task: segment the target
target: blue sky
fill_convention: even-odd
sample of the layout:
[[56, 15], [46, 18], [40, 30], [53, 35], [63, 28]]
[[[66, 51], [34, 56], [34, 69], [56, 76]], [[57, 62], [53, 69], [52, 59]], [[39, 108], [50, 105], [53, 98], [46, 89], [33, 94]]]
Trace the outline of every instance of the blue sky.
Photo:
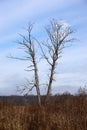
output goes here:
[[[32, 77], [32, 75], [24, 71], [24, 68], [26, 68], [28, 64], [23, 62], [10, 59], [9, 60], [6, 56], [10, 53], [14, 55], [21, 55], [21, 53], [19, 49], [18, 51], [18, 46], [16, 42], [19, 38], [19, 33], [24, 34], [25, 34], [25, 27], [26, 29], [29, 22], [29, 21], [35, 23], [33, 30], [33, 34], [40, 40], [46, 40], [45, 35], [46, 37], [46, 33], [44, 28], [49, 22], [52, 18], [54, 18], [58, 20], [63, 20], [67, 22], [68, 22], [75, 32], [74, 37], [78, 39], [70, 48], [67, 48], [63, 51], [62, 58], [59, 60], [57, 68], [57, 72], [55, 76], [56, 81], [53, 85], [52, 91], [55, 93], [67, 91], [74, 92], [76, 92], [79, 87], [82, 86], [87, 85], [87, 53], [86, 55], [87, 49], [87, 45], [86, 41], [87, 35], [87, 8], [87, 4], [86, 0], [52, 0], [54, 1], [46, 0], [14, 0], [16, 1], [8, 0], [2, 0], [4, 1], [0, 1], [0, 95], [7, 95], [16, 94], [16, 86], [21, 84], [25, 82], [24, 78], [28, 77]], [[39, 64], [40, 78], [42, 75], [43, 79], [40, 80], [46, 81], [45, 80], [47, 75], [45, 73], [47, 70], [45, 62], [44, 64], [44, 68], [42, 67], [42, 63]], [[44, 91], [43, 87], [41, 91]]]

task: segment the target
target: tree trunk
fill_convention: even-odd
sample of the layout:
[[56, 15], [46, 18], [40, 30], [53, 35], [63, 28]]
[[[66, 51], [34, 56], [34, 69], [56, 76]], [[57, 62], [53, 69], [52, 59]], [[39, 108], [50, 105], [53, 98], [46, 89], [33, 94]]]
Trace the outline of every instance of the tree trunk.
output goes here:
[[46, 98], [45, 102], [48, 102], [50, 94], [51, 94], [51, 90], [53, 78], [54, 74], [55, 66], [55, 60], [53, 60], [53, 63], [51, 67], [50, 77], [49, 81], [48, 88], [46, 96]]
[[34, 66], [35, 70], [34, 68], [35, 78], [35, 85], [37, 93], [38, 103], [39, 106], [41, 106], [41, 98], [40, 94], [39, 81], [38, 72], [36, 71], [38, 71], [36, 62], [35, 61], [34, 59], [33, 62]]

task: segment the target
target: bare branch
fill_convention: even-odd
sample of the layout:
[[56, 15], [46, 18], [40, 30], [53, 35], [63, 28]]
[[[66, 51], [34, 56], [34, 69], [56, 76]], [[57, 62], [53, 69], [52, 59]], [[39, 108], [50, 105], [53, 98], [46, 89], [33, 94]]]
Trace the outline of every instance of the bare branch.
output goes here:
[[36, 69], [29, 69], [31, 70], [27, 69], [24, 69], [24, 70], [29, 72], [30, 71], [34, 71]]
[[30, 60], [28, 57], [24, 58], [12, 56], [13, 55], [8, 55], [7, 58], [12, 58], [13, 59], [25, 61]]

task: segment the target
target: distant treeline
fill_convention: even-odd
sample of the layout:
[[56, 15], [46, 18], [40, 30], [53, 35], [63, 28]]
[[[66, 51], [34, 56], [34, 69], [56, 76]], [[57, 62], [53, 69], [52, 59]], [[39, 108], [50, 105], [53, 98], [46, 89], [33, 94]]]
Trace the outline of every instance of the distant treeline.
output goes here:
[[[5, 104], [9, 103], [13, 103], [15, 105], [36, 105], [37, 103], [37, 96], [35, 95], [29, 95], [23, 96], [14, 95], [10, 96], [0, 96], [0, 102], [3, 102]], [[66, 92], [62, 94], [57, 94], [52, 96], [51, 94], [50, 98], [49, 103], [56, 103], [60, 102], [61, 103], [68, 99], [73, 99], [79, 96], [81, 96], [85, 98], [87, 98], [87, 94], [85, 93], [79, 93], [75, 95], [73, 95], [67, 92]], [[44, 94], [43, 96], [42, 94], [41, 99], [43, 104], [44, 104], [45, 98]]]

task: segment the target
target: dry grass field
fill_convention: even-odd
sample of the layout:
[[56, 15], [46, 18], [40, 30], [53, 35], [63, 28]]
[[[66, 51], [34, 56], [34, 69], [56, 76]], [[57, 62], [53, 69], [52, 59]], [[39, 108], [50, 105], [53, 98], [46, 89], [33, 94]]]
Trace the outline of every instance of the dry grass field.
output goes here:
[[0, 130], [87, 130], [87, 99], [85, 95], [69, 96], [71, 95], [62, 95], [58, 97], [56, 99], [56, 96], [54, 102], [51, 102], [50, 100], [49, 104], [43, 104], [40, 109], [37, 105], [18, 105], [18, 106], [8, 102], [6, 103], [0, 102]]

